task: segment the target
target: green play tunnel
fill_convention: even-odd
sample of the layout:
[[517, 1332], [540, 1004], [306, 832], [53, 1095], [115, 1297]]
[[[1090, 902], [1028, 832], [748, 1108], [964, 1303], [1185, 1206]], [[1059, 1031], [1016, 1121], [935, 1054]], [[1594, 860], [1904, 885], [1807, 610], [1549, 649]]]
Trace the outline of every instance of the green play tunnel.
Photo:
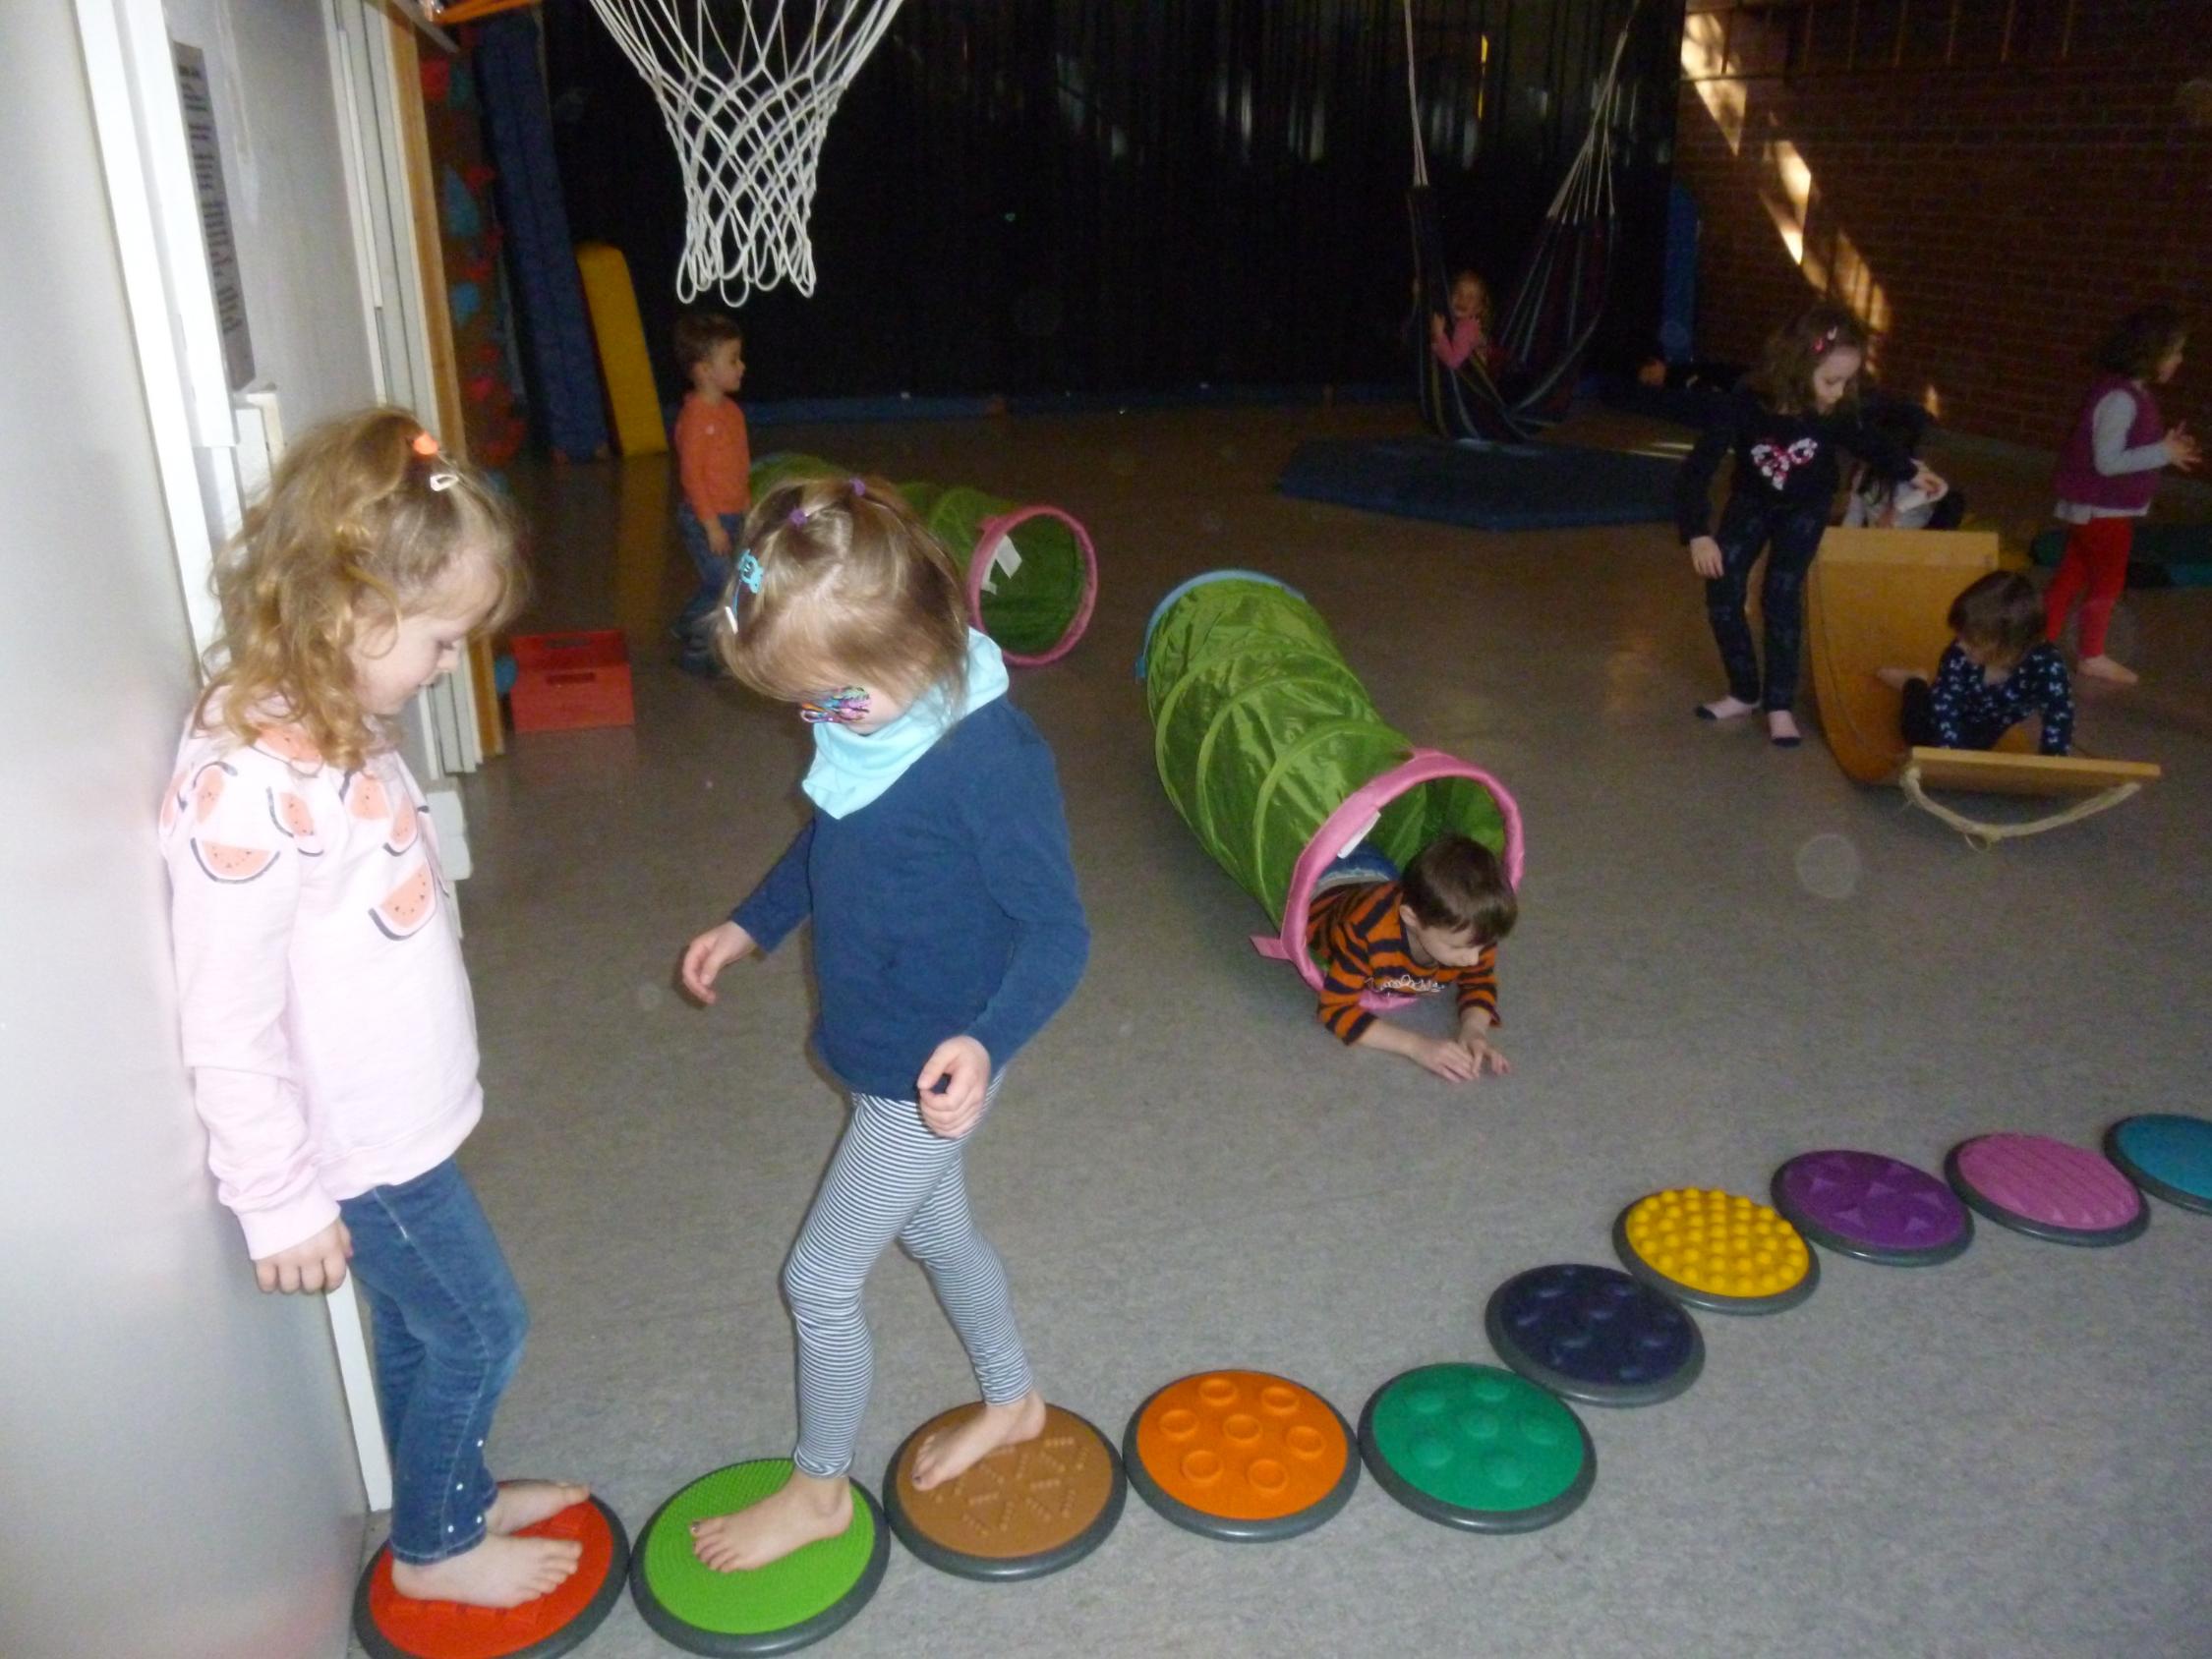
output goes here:
[[[1082, 636], [1096, 599], [1096, 556], [1086, 529], [1071, 515], [1051, 506], [1016, 504], [971, 487], [901, 483], [902, 493], [966, 575], [971, 617], [1016, 665], [1041, 665], [1066, 655]], [[815, 478], [849, 476], [851, 469], [804, 454], [776, 454], [759, 460], [749, 476], [755, 501], [780, 485]]]
[[1307, 971], [1303, 927], [1314, 881], [1337, 855], [1364, 841], [1402, 867], [1439, 832], [1459, 830], [1498, 853], [1516, 884], [1521, 870], [1519, 815], [1510, 795], [1490, 774], [1435, 751], [1422, 750], [1382, 718], [1317, 612], [1302, 596], [1274, 579], [1246, 571], [1216, 571], [1185, 583], [1163, 600], [1148, 627], [1141, 669], [1154, 732], [1156, 765], [1168, 797], [1209, 854], [1262, 906], [1279, 928], [1280, 950]]

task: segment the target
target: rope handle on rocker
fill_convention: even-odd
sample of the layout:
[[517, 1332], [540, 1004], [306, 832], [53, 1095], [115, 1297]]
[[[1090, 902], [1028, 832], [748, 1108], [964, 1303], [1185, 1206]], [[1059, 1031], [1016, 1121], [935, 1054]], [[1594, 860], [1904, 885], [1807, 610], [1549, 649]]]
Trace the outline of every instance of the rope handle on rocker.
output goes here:
[[1928, 797], [1922, 784], [1920, 768], [1908, 764], [1897, 781], [1907, 800], [1961, 833], [1977, 850], [1990, 851], [2002, 841], [2039, 833], [2084, 820], [2119, 805], [2140, 792], [2141, 784], [2133, 781], [2116, 784], [2062, 811], [2034, 820], [2018, 823], [1994, 824], [1970, 818]]
[[[1440, 751], [1417, 747], [1407, 761], [1352, 792], [1319, 826], [1295, 864], [1278, 933], [1252, 935], [1252, 945], [1262, 956], [1291, 963], [1309, 987], [1318, 993], [1323, 981], [1305, 946], [1304, 928], [1316, 881], [1344, 850], [1344, 843], [1355, 831], [1372, 824], [1385, 805], [1419, 784], [1458, 776], [1484, 785], [1498, 807], [1504, 826], [1503, 865], [1508, 882], [1517, 888], [1524, 871], [1524, 838], [1520, 809], [1510, 792], [1490, 773]], [[1368, 992], [1361, 999], [1368, 1011], [1382, 1012], [1409, 1005], [1416, 999]]]

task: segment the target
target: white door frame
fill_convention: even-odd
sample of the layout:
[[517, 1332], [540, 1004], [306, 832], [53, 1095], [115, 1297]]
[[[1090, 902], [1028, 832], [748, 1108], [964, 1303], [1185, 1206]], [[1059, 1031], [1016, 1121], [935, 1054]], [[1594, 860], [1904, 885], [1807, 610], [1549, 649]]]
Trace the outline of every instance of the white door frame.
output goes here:
[[[228, 382], [166, 17], [160, 0], [73, 0], [135, 341], [182, 591], [197, 650], [205, 653], [220, 627], [209, 582], [215, 550], [237, 530], [246, 492], [264, 478], [283, 445], [277, 388], [258, 382], [234, 401]], [[384, 13], [371, 0], [322, 0], [364, 307], [378, 395], [419, 410], [434, 405], [420, 273], [407, 201], [404, 160], [396, 148], [396, 88]], [[447, 773], [479, 764], [472, 686], [456, 675], [441, 706], [418, 699], [406, 721], [411, 757], [425, 772], [452, 875], [467, 873], [465, 827]], [[370, 1509], [388, 1509], [392, 1485], [359, 1308], [350, 1280], [325, 1299]]]

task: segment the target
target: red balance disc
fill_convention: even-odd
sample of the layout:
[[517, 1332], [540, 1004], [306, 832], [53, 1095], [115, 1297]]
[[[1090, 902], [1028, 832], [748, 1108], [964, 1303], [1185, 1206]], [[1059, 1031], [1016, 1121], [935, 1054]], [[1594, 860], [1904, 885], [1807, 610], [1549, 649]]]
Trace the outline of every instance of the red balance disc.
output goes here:
[[354, 1628], [358, 1639], [373, 1659], [555, 1659], [577, 1647], [604, 1620], [621, 1593], [628, 1565], [628, 1540], [617, 1516], [596, 1498], [570, 1507], [520, 1535], [574, 1539], [583, 1545], [577, 1571], [551, 1593], [512, 1609], [492, 1609], [403, 1597], [393, 1588], [390, 1548], [380, 1549], [363, 1576], [355, 1599]]

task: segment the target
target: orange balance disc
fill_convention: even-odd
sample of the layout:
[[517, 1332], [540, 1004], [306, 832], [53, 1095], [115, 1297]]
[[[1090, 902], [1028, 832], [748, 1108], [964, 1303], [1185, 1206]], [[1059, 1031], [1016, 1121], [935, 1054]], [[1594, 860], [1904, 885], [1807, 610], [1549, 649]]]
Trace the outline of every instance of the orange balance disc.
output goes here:
[[380, 1549], [362, 1578], [355, 1601], [354, 1626], [357, 1637], [374, 1659], [553, 1659], [572, 1650], [598, 1628], [621, 1594], [628, 1564], [628, 1540], [617, 1516], [596, 1498], [565, 1510], [521, 1534], [573, 1539], [583, 1544], [578, 1571], [552, 1593], [512, 1609], [487, 1609], [443, 1601], [424, 1601], [400, 1596], [392, 1584], [390, 1548]]
[[992, 1453], [957, 1479], [923, 1492], [912, 1485], [914, 1456], [924, 1440], [977, 1408], [967, 1404], [943, 1413], [916, 1429], [896, 1452], [882, 1485], [890, 1524], [902, 1543], [923, 1562], [958, 1575], [989, 1580], [1032, 1578], [1072, 1565], [1096, 1549], [1117, 1523], [1126, 1500], [1126, 1481], [1114, 1448], [1093, 1424], [1060, 1406], [1047, 1404], [1045, 1429], [1038, 1437]]
[[1157, 1391], [1133, 1415], [1125, 1437], [1124, 1452], [1130, 1482], [1165, 1518], [1195, 1532], [1232, 1541], [1276, 1541], [1322, 1525], [1345, 1505], [1358, 1482], [1360, 1466], [1349, 1426], [1333, 1406], [1316, 1393], [1280, 1376], [1253, 1371], [1215, 1371], [1187, 1376]]

